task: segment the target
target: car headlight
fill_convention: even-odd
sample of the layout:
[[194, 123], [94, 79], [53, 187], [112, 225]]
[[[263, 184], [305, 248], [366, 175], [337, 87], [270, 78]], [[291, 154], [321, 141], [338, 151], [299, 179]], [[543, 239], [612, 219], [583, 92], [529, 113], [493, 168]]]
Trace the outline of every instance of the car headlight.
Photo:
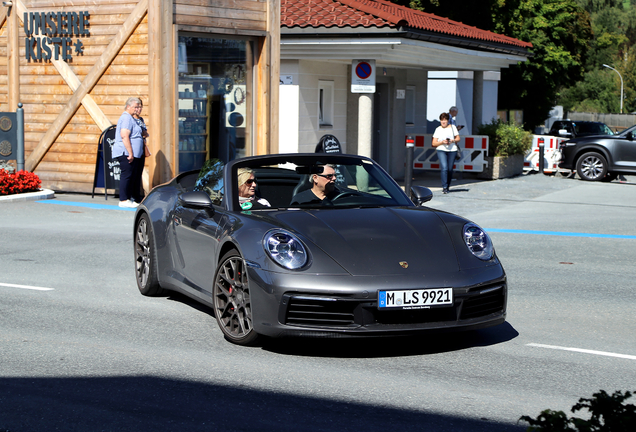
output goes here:
[[467, 223], [463, 229], [463, 237], [466, 245], [473, 255], [482, 260], [488, 260], [492, 258], [494, 250], [491, 240], [487, 233], [477, 225], [473, 223]]
[[263, 243], [264, 249], [274, 262], [283, 267], [292, 270], [301, 268], [307, 263], [308, 259], [307, 253], [304, 245], [296, 236], [286, 231], [277, 229], [270, 231], [264, 236]]

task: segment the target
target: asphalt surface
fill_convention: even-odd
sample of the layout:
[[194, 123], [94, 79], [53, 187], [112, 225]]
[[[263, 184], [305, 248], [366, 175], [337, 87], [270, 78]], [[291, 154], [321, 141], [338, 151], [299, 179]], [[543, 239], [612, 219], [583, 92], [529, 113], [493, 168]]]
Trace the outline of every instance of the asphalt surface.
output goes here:
[[179, 295], [148, 299], [139, 294], [134, 280], [132, 211], [116, 208], [116, 199], [59, 193], [51, 200], [0, 203], [0, 294], [0, 431], [283, 431], [522, 431], [526, 426], [516, 422], [521, 415], [537, 416], [545, 408], [568, 411], [580, 399], [597, 391], [636, 390], [636, 266], [636, 176], [627, 177], [627, 183], [589, 183], [567, 178], [534, 174], [488, 182], [467, 178], [454, 181], [448, 195], [440, 194], [435, 174], [416, 176], [415, 184], [430, 185], [435, 194], [428, 206], [466, 216], [489, 231], [509, 278], [508, 322], [493, 328], [458, 334], [356, 341], [284, 339], [245, 349], [225, 342], [210, 310]]

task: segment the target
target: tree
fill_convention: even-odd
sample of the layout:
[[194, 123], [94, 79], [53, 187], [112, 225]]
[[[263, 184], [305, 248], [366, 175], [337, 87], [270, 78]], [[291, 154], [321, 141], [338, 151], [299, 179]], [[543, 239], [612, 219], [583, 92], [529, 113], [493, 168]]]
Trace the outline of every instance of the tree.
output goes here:
[[578, 82], [574, 85], [561, 91], [558, 98], [558, 103], [563, 106], [565, 112], [577, 111], [580, 112], [619, 112], [620, 98], [615, 93], [616, 86], [614, 81], [619, 79], [613, 71], [604, 68], [602, 69], [596, 69], [586, 73], [583, 80]]
[[527, 61], [502, 71], [502, 78], [499, 89], [499, 106], [503, 108], [524, 110], [525, 127], [531, 129], [544, 122], [556, 101], [559, 91], [562, 87], [574, 85], [583, 75], [588, 43], [592, 36], [589, 14], [581, 9], [573, 0], [517, 0], [518, 7], [511, 7], [503, 11], [495, 21], [495, 31], [532, 43], [534, 56]]
[[[533, 56], [527, 61], [503, 70], [499, 90], [499, 107], [505, 109], [523, 109], [525, 124], [529, 130], [544, 122], [557, 99], [559, 89], [573, 85], [583, 77], [584, 69], [589, 42], [592, 37], [592, 30], [590, 24], [590, 15], [573, 0], [486, 0], [477, 2], [473, 0], [454, 0], [451, 8], [449, 2], [440, 2], [436, 5], [434, 0], [392, 0], [399, 5], [416, 1], [425, 11], [483, 29], [513, 37], [533, 44], [532, 52]], [[588, 0], [598, 2], [604, 0]]]
[[633, 0], [627, 3], [621, 0], [576, 0], [590, 14], [593, 33], [593, 37], [590, 42], [589, 55], [585, 65], [586, 72], [583, 80], [574, 85], [562, 89], [556, 101], [567, 111], [605, 112], [620, 112], [620, 79], [615, 72], [603, 67], [605, 63], [617, 69], [624, 81], [624, 113], [636, 110], [636, 74], [635, 67], [636, 11]]
[[559, 432], [620, 432], [636, 430], [636, 406], [625, 402], [633, 393], [629, 391], [616, 391], [611, 395], [603, 390], [593, 394], [593, 398], [580, 398], [578, 403], [571, 408], [572, 413], [585, 409], [591, 414], [587, 418], [569, 417], [563, 411], [543, 410], [536, 419], [528, 416], [523, 416], [519, 419], [530, 424], [528, 431]]

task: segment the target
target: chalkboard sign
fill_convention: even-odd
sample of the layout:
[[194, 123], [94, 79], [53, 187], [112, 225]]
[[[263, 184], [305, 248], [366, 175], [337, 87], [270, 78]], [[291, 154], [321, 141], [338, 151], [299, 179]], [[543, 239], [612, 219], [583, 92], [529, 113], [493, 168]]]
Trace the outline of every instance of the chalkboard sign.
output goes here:
[[341, 145], [336, 137], [332, 135], [324, 135], [320, 140], [315, 149], [315, 153], [340, 154], [342, 153]]
[[111, 189], [119, 190], [119, 186], [121, 170], [119, 161], [112, 158], [112, 148], [115, 143], [116, 125], [112, 125], [103, 131], [99, 140], [93, 187], [93, 198], [94, 196], [95, 188], [103, 187], [106, 201], [108, 195], [106, 190]]

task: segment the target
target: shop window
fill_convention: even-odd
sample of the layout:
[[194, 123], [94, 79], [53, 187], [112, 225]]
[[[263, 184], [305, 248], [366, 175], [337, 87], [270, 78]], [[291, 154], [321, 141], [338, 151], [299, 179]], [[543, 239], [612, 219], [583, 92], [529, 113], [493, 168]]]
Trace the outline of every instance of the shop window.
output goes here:
[[415, 86], [406, 86], [405, 105], [405, 117], [406, 125], [410, 126], [414, 125], [415, 121]]
[[178, 130], [179, 134], [178, 161], [178, 172], [200, 169], [206, 160], [215, 159], [225, 162], [241, 157], [252, 155], [254, 114], [252, 101], [253, 87], [253, 40], [247, 39], [180, 34], [178, 49]]
[[331, 127], [333, 125], [334, 111], [334, 81], [324, 81], [320, 80], [318, 87], [319, 92], [318, 99], [318, 112], [319, 126]]

